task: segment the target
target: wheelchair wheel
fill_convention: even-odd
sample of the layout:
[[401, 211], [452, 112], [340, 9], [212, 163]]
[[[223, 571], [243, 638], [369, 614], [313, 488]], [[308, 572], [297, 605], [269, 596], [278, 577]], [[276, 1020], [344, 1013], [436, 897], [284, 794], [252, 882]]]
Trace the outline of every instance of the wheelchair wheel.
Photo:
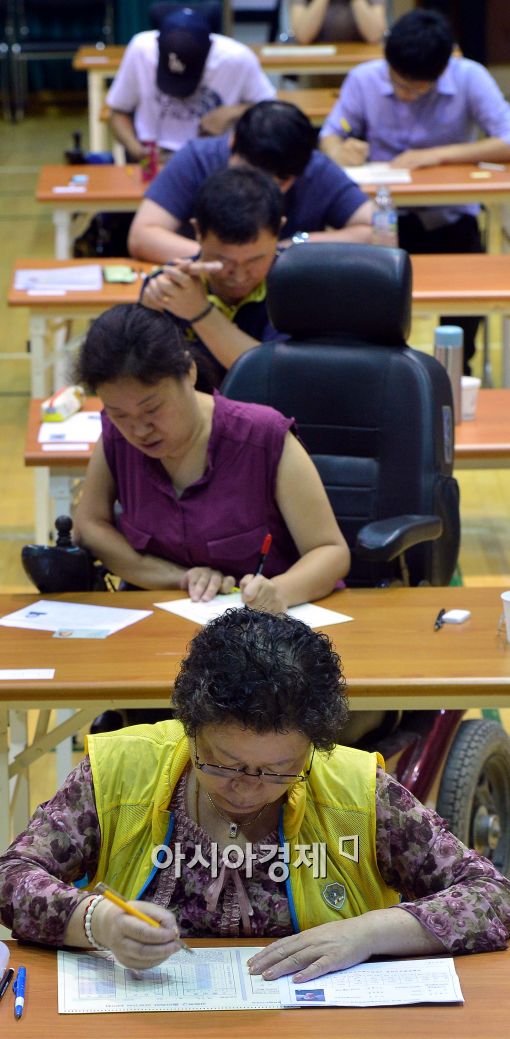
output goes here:
[[452, 832], [464, 843], [490, 859], [498, 870], [505, 875], [510, 875], [510, 738], [497, 722], [486, 720], [467, 720], [461, 724], [447, 759], [441, 781], [436, 809], [439, 815], [446, 819]]

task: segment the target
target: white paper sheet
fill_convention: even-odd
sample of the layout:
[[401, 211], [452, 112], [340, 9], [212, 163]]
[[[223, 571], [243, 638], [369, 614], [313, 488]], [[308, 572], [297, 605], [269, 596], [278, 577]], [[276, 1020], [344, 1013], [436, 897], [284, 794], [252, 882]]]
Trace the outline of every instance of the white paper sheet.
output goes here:
[[30, 291], [32, 295], [38, 291], [44, 292], [87, 291], [99, 291], [102, 286], [102, 271], [99, 264], [87, 264], [82, 266], [40, 269], [20, 269], [15, 273], [14, 288], [21, 291]]
[[279, 46], [270, 44], [262, 47], [260, 52], [262, 56], [267, 57], [312, 57], [334, 55], [336, 52], [336, 46], [332, 44], [300, 45]]
[[101, 435], [101, 420], [99, 411], [80, 411], [64, 421], [56, 422], [42, 422], [38, 434], [38, 442], [43, 444], [48, 443], [95, 443]]
[[85, 452], [90, 450], [90, 443], [47, 443], [42, 445], [42, 450], [48, 452], [67, 452], [71, 453], [76, 452]]
[[[200, 602], [196, 603], [188, 599], [154, 603], [155, 606], [167, 611], [178, 615], [197, 624], [203, 625], [222, 615], [230, 608], [244, 608], [240, 593], [234, 593], [227, 595], [219, 595], [207, 603]], [[307, 624], [312, 628], [322, 628], [329, 625], [350, 621], [354, 618], [347, 615], [318, 606], [314, 604], [306, 603], [287, 609], [287, 614]]]
[[0, 618], [0, 626], [50, 631], [81, 629], [107, 629], [110, 635], [150, 615], [152, 610], [137, 610], [44, 600], [42, 599], [19, 610]]
[[55, 673], [55, 669], [50, 668], [48, 669], [0, 669], [0, 681], [4, 680], [8, 681], [17, 680], [50, 680], [54, 678]]
[[159, 966], [137, 975], [121, 966], [108, 954], [58, 952], [58, 1008], [62, 1014], [161, 1011], [281, 1009], [285, 1007], [398, 1005], [416, 1003], [464, 1002], [453, 959], [408, 960], [363, 964], [302, 985], [293, 985], [288, 977], [271, 983], [248, 973], [245, 961], [259, 949], [221, 946], [217, 948], [196, 948], [193, 958], [181, 951]]
[[384, 184], [400, 184], [411, 183], [411, 174], [409, 169], [392, 167], [389, 163], [379, 162], [374, 162], [356, 166], [349, 166], [343, 167], [346, 174], [357, 183], [361, 185]]

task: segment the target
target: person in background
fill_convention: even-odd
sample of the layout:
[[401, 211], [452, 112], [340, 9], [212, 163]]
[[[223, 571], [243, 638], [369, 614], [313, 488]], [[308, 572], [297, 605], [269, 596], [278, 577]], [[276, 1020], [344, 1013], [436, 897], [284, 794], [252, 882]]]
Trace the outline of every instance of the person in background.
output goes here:
[[279, 338], [267, 314], [266, 278], [277, 254], [277, 243], [282, 221], [283, 197], [272, 177], [258, 170], [234, 167], [221, 170], [207, 179], [198, 192], [193, 223], [196, 236], [196, 257], [177, 261], [145, 280], [140, 300], [145, 306], [170, 313], [176, 320], [188, 342], [205, 357], [204, 376], [211, 386], [219, 386], [226, 371], [241, 354], [264, 341]]
[[[78, 381], [98, 394], [103, 402], [102, 435], [92, 454], [75, 518], [75, 538], [129, 585], [149, 589], [185, 589], [194, 601], [207, 601], [239, 584], [245, 605], [274, 612], [284, 611], [288, 606], [328, 595], [349, 569], [350, 555], [315, 466], [294, 433], [294, 422], [269, 407], [238, 402], [195, 390], [197, 368], [173, 318], [136, 304], [115, 306], [94, 321], [81, 348], [77, 367]], [[273, 542], [262, 574], [256, 574], [262, 542], [269, 531]]]
[[174, 10], [163, 20], [160, 31], [152, 30], [136, 34], [129, 43], [114, 81], [105, 100], [111, 110], [110, 123], [113, 134], [124, 146], [130, 160], [143, 160], [148, 154], [147, 142], [157, 142], [162, 162], [200, 134], [222, 134], [250, 104], [273, 97], [275, 90], [263, 72], [255, 55], [248, 47], [228, 37], [210, 32], [205, 20], [198, 11], [186, 8]]
[[[14, 937], [55, 947], [106, 948], [127, 968], [153, 968], [179, 950], [177, 938], [276, 938], [248, 961], [251, 974], [270, 980], [288, 974], [300, 983], [378, 956], [449, 955], [504, 949], [510, 932], [510, 884], [488, 860], [463, 846], [434, 812], [424, 807], [383, 769], [380, 756], [340, 745], [347, 712], [341, 663], [327, 636], [289, 617], [238, 608], [209, 623], [193, 639], [175, 682], [172, 705], [176, 719], [87, 738], [87, 754], [54, 797], [39, 807], [26, 828], [0, 858], [0, 919]], [[98, 881], [108, 883], [161, 925], [156, 928], [125, 913], [93, 891]], [[87, 876], [88, 891], [72, 886]]]
[[327, 41], [337, 42], [352, 41], [364, 41], [377, 44], [382, 39], [387, 27], [385, 4], [385, 0], [292, 0], [290, 12], [291, 29], [298, 43], [303, 44]]
[[228, 166], [248, 166], [264, 171], [274, 178], [284, 196], [284, 213], [286, 222], [281, 231], [282, 245], [325, 240], [338, 241], [370, 241], [372, 204], [367, 197], [338, 166], [315, 148], [317, 134], [307, 117], [294, 105], [278, 101], [263, 101], [248, 109], [240, 118], [232, 136], [191, 141], [166, 165], [149, 187], [132, 223], [129, 236], [129, 252], [135, 257], [159, 263], [196, 255], [196, 243], [181, 233], [189, 220], [195, 216], [196, 198], [201, 185], [211, 174]]
[[[321, 131], [320, 144], [324, 152], [340, 165], [356, 165], [366, 160], [389, 161], [395, 166], [413, 169], [444, 164], [510, 161], [510, 108], [495, 81], [484, 67], [470, 60], [452, 56], [453, 36], [448, 23], [439, 12], [417, 9], [405, 15], [394, 24], [385, 42], [385, 59], [363, 63], [348, 74], [339, 96]], [[479, 253], [483, 250], [477, 218], [478, 205], [407, 209], [400, 211], [398, 229], [400, 246], [412, 253]], [[464, 328], [465, 371], [469, 373], [469, 361], [475, 353], [475, 337], [479, 319], [449, 316], [447, 322]]]

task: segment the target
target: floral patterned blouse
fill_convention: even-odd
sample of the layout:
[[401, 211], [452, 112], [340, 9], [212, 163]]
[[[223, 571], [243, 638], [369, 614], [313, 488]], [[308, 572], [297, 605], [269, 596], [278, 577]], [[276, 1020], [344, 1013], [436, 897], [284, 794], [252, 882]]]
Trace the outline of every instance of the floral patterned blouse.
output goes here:
[[[510, 931], [510, 882], [501, 876], [489, 861], [463, 846], [447, 829], [443, 820], [420, 804], [402, 785], [378, 768], [376, 790], [376, 843], [378, 867], [385, 883], [402, 893], [400, 907], [414, 916], [452, 954], [503, 949]], [[0, 920], [18, 938], [61, 947], [68, 919], [79, 903], [90, 895], [72, 886], [76, 879], [95, 874], [99, 857], [100, 831], [96, 809], [90, 762], [86, 756], [52, 799], [39, 807], [27, 826], [0, 859]], [[272, 878], [268, 864], [260, 862], [262, 845], [277, 844], [276, 831], [253, 846], [254, 860], [251, 869], [227, 870], [214, 886], [207, 863], [179, 870], [174, 863], [157, 871], [143, 897], [173, 909], [183, 937], [234, 937], [243, 933], [242, 888], [250, 908], [249, 930], [253, 937], [279, 937], [293, 933], [284, 883]], [[205, 832], [187, 816], [185, 801], [186, 772], [174, 791], [171, 807], [175, 814], [175, 838], [187, 863], [199, 843], [205, 861], [211, 856], [211, 841]]]

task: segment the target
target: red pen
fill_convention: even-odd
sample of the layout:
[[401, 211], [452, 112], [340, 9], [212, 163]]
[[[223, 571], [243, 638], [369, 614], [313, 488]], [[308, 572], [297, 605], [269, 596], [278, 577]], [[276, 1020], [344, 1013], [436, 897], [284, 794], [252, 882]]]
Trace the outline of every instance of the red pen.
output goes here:
[[265, 536], [262, 545], [260, 553], [259, 562], [257, 568], [255, 572], [255, 576], [262, 574], [267, 556], [270, 550], [272, 542], [272, 535], [268, 532]]

